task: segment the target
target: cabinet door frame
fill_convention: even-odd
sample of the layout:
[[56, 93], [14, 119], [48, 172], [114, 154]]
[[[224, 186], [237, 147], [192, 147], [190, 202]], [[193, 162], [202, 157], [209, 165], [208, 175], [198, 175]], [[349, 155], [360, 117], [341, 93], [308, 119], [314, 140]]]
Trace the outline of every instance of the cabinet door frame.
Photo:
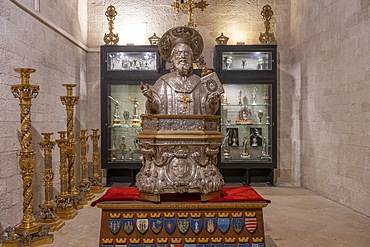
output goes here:
[[[250, 162], [247, 160], [244, 162], [235, 161], [237, 162], [222, 162], [221, 159], [221, 153], [220, 151], [219, 164], [219, 169], [245, 169], [247, 173], [243, 175], [245, 178], [245, 183], [249, 184], [254, 170], [265, 169], [267, 170], [269, 183], [273, 184], [273, 177], [272, 175], [273, 169], [277, 168], [277, 99], [277, 45], [216, 45], [214, 53], [214, 67], [223, 85], [224, 84], [259, 84], [267, 84], [271, 85], [272, 98], [271, 101], [271, 110], [272, 112], [270, 121], [271, 123], [272, 138], [271, 143], [272, 146], [270, 156], [271, 154], [271, 162]], [[271, 70], [241, 70], [223, 69], [223, 63], [222, 54], [225, 52], [271, 52], [272, 58]]]
[[[147, 83], [152, 85], [165, 71], [165, 64], [164, 60], [160, 58], [158, 47], [149, 45], [141, 46], [129, 46], [105, 45], [100, 48], [100, 68], [101, 72], [100, 85], [101, 117], [101, 168], [107, 170], [107, 178], [106, 185], [110, 186], [115, 182], [128, 182], [133, 185], [134, 183], [136, 173], [141, 169], [141, 160], [128, 160], [112, 162], [109, 161], [109, 143], [111, 139], [108, 137], [111, 124], [110, 114], [108, 112], [108, 107], [111, 107], [111, 103], [108, 97], [111, 93], [111, 86], [120, 85], [137, 85], [139, 91], [141, 82], [145, 84]], [[107, 57], [109, 52], [152, 52], [156, 53], [156, 70], [108, 70], [107, 65]], [[123, 118], [121, 123], [124, 123]]]

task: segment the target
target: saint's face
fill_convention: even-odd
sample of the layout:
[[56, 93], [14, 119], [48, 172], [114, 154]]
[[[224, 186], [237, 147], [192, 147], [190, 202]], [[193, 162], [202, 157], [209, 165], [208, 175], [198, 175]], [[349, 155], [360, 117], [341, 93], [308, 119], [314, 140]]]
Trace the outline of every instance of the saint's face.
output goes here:
[[188, 74], [190, 69], [192, 65], [192, 56], [193, 56], [191, 48], [188, 45], [184, 44], [179, 44], [174, 47], [171, 56], [172, 54], [172, 61], [174, 65], [176, 70], [180, 75], [184, 76]]

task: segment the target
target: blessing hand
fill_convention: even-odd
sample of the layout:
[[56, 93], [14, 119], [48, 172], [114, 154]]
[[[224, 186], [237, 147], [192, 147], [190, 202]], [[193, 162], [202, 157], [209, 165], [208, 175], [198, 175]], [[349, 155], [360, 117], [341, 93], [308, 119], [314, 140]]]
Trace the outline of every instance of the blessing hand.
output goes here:
[[149, 85], [147, 84], [144, 85], [142, 81], [141, 84], [140, 88], [143, 94], [148, 100], [149, 102], [153, 102], [154, 98], [153, 96], [153, 92]]

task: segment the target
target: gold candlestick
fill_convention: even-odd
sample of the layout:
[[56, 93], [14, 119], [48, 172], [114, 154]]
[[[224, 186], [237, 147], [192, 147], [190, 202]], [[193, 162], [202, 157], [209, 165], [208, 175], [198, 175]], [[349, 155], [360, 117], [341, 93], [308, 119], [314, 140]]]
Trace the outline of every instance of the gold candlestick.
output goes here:
[[31, 114], [30, 110], [32, 105], [31, 100], [32, 98], [36, 98], [39, 90], [39, 86], [29, 84], [30, 73], [34, 73], [36, 69], [22, 68], [18, 68], [14, 71], [21, 74], [21, 84], [11, 86], [11, 91], [15, 97], [20, 99], [21, 132], [21, 150], [18, 152], [20, 169], [23, 181], [23, 217], [20, 225], [16, 227], [16, 233], [21, 234], [24, 230], [28, 230], [31, 234], [39, 231], [42, 226], [36, 223], [36, 221], [33, 215], [33, 193], [32, 180], [34, 172], [34, 166], [35, 162], [34, 157], [35, 154], [32, 148], [31, 125]]
[[65, 131], [58, 131], [59, 135], [60, 135], [60, 139], [56, 141], [60, 151], [60, 171], [59, 169], [60, 177], [60, 193], [56, 200], [56, 212], [59, 217], [64, 220], [72, 219], [77, 215], [77, 211], [73, 207], [73, 199], [68, 191], [68, 172], [67, 155], [67, 151], [68, 139], [66, 138], [67, 132]]
[[261, 13], [262, 16], [264, 20], [265, 31], [263, 34], [261, 31], [259, 39], [261, 43], [276, 43], [276, 39], [275, 38], [274, 33], [270, 32], [271, 28], [271, 24], [270, 21], [273, 15], [274, 14], [270, 5], [265, 5], [262, 10]]
[[205, 0], [201, 0], [198, 2], [194, 2], [193, 0], [189, 0], [184, 3], [184, 2], [185, 1], [181, 0], [182, 1], [176, 0], [171, 6], [178, 14], [181, 9], [186, 9], [187, 11], [188, 18], [188, 22], [185, 26], [193, 28], [196, 28], [197, 24], [194, 22], [193, 17], [193, 9], [199, 9], [203, 12], [209, 4], [204, 1]]
[[98, 129], [92, 129], [93, 133], [90, 137], [92, 139], [93, 143], [93, 174], [92, 178], [90, 178], [91, 187], [91, 191], [96, 194], [101, 193], [104, 191], [99, 173], [99, 166], [98, 168], [99, 163], [99, 159], [98, 142], [100, 135], [98, 135]]
[[60, 97], [62, 104], [66, 106], [67, 118], [67, 137], [68, 141], [67, 146], [68, 171], [68, 192], [73, 196], [75, 204], [74, 204], [76, 208], [78, 204], [77, 198], [78, 194], [75, 185], [75, 170], [76, 148], [76, 143], [74, 139], [74, 106], [78, 104], [79, 100], [79, 96], [73, 96], [73, 89], [77, 84], [62, 84], [67, 90], [67, 95]]
[[81, 176], [82, 178], [80, 182], [79, 188], [81, 192], [82, 192], [85, 199], [86, 200], [91, 200], [93, 197], [94, 199], [94, 195], [91, 191], [90, 187], [90, 183], [88, 179], [87, 157], [87, 149], [86, 151], [87, 145], [87, 141], [89, 137], [89, 136], [86, 135], [87, 130], [80, 130], [80, 138], [79, 136], [80, 142], [80, 156]]
[[15, 233], [20, 235], [27, 231], [30, 236], [30, 242], [36, 246], [41, 244], [52, 243], [53, 241], [52, 235], [46, 234], [45, 238], [38, 239], [34, 236], [39, 234], [43, 227], [41, 224], [37, 223], [33, 214], [33, 190], [32, 181], [34, 172], [35, 158], [34, 160], [35, 154], [32, 147], [31, 124], [31, 108], [32, 104], [31, 102], [32, 98], [36, 98], [39, 90], [39, 86], [30, 84], [29, 80], [30, 74], [35, 72], [37, 70], [30, 68], [17, 68], [13, 70], [21, 75], [21, 84], [16, 84], [11, 86], [11, 91], [15, 98], [19, 98], [20, 102], [21, 134], [21, 150], [17, 153], [19, 157], [19, 162], [23, 183], [23, 217], [20, 224], [15, 227]]
[[41, 133], [44, 137], [43, 141], [39, 143], [40, 147], [44, 150], [44, 174], [45, 196], [45, 203], [41, 206], [40, 219], [39, 223], [44, 225], [48, 224], [51, 226], [50, 231], [56, 231], [63, 227], [65, 224], [59, 217], [55, 212], [56, 204], [53, 199], [54, 199], [53, 192], [53, 182], [54, 174], [52, 168], [52, 150], [55, 146], [55, 142], [50, 140], [53, 133]]

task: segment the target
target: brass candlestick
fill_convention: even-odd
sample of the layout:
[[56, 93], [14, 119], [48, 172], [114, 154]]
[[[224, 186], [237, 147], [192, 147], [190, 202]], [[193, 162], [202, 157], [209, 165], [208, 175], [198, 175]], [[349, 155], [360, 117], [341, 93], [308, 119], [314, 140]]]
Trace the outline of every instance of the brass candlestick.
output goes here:
[[23, 217], [20, 224], [15, 227], [15, 233], [21, 235], [26, 231], [30, 236], [30, 242], [36, 246], [41, 244], [52, 243], [53, 241], [52, 235], [47, 235], [43, 238], [39, 239], [35, 238], [41, 231], [43, 226], [41, 224], [37, 223], [33, 214], [33, 190], [32, 181], [34, 172], [35, 158], [34, 160], [35, 154], [32, 147], [31, 124], [31, 108], [32, 104], [31, 102], [32, 98], [36, 98], [39, 90], [39, 86], [30, 84], [29, 82], [30, 74], [37, 70], [30, 68], [16, 68], [14, 71], [20, 74], [21, 78], [21, 84], [16, 84], [11, 86], [11, 91], [15, 98], [19, 98], [20, 102], [21, 134], [21, 150], [17, 153], [19, 157], [19, 162], [23, 183]]
[[261, 43], [276, 43], [276, 39], [275, 38], [274, 33], [270, 32], [271, 28], [271, 24], [270, 21], [273, 15], [274, 14], [270, 5], [265, 5], [262, 10], [261, 13], [262, 16], [264, 20], [265, 31], [263, 34], [261, 31], [259, 39]]
[[51, 226], [50, 231], [56, 231], [63, 227], [65, 223], [63, 222], [55, 212], [56, 204], [54, 201], [53, 190], [53, 182], [54, 174], [52, 168], [52, 150], [55, 146], [55, 142], [50, 140], [53, 133], [41, 133], [44, 137], [43, 141], [39, 143], [40, 147], [44, 150], [44, 173], [45, 195], [45, 203], [41, 206], [40, 219], [39, 223], [44, 225], [48, 224]]
[[104, 39], [105, 45], [117, 45], [117, 44], [119, 41], [118, 33], [114, 34], [113, 32], [114, 28], [114, 22], [116, 15], [117, 17], [117, 12], [114, 6], [113, 5], [109, 5], [111, 6], [108, 6], [106, 13], [105, 11], [105, 16], [107, 17], [109, 28], [108, 26], [109, 33], [104, 35]]
[[20, 225], [16, 227], [16, 233], [20, 234], [25, 230], [29, 231], [32, 234], [39, 231], [42, 226], [36, 223], [36, 221], [33, 215], [33, 193], [32, 180], [34, 172], [34, 166], [35, 162], [34, 157], [35, 153], [32, 148], [31, 125], [31, 105], [32, 107], [31, 99], [37, 97], [39, 89], [39, 86], [29, 84], [30, 73], [34, 73], [36, 69], [18, 68], [14, 71], [21, 74], [21, 84], [11, 86], [11, 91], [15, 97], [20, 99], [21, 132], [22, 135], [21, 140], [21, 150], [18, 152], [20, 169], [23, 181], [23, 217]]
[[74, 139], [74, 106], [78, 104], [79, 96], [73, 96], [73, 89], [77, 84], [62, 84], [67, 90], [67, 95], [60, 97], [62, 104], [66, 106], [67, 118], [67, 137], [68, 141], [67, 146], [68, 173], [68, 192], [74, 197], [75, 207], [77, 207], [78, 203], [77, 199], [78, 193], [75, 186], [75, 170], [76, 148], [76, 143]]
[[68, 174], [67, 153], [68, 139], [66, 138], [67, 132], [65, 131], [58, 131], [59, 135], [60, 135], [60, 139], [56, 141], [60, 151], [60, 171], [59, 169], [60, 177], [60, 193], [56, 200], [56, 212], [58, 216], [62, 219], [66, 220], [74, 218], [77, 214], [77, 211], [73, 207], [73, 199], [68, 191]]
[[93, 158], [92, 163], [93, 161], [93, 175], [90, 179], [91, 187], [91, 191], [96, 194], [98, 193], [102, 193], [104, 190], [102, 185], [101, 178], [99, 174], [99, 166], [98, 168], [99, 163], [99, 159], [98, 142], [100, 135], [98, 135], [98, 129], [92, 129], [93, 133], [93, 134], [90, 135], [90, 137], [93, 142]]
[[93, 197], [94, 199], [94, 195], [91, 191], [90, 187], [90, 183], [88, 179], [87, 157], [87, 141], [89, 137], [89, 136], [86, 135], [87, 130], [80, 130], [80, 137], [79, 135], [80, 143], [80, 157], [81, 175], [81, 179], [79, 187], [80, 190], [83, 194], [85, 200], [91, 200]]
[[203, 12], [209, 4], [204, 1], [205, 0], [201, 0], [198, 2], [194, 2], [193, 0], [189, 0], [184, 3], [184, 1], [182, 0], [176, 0], [171, 6], [178, 14], [181, 9], [185, 9], [187, 10], [188, 18], [188, 22], [185, 26], [193, 28], [196, 28], [197, 24], [194, 22], [193, 17], [193, 9], [199, 9]]

